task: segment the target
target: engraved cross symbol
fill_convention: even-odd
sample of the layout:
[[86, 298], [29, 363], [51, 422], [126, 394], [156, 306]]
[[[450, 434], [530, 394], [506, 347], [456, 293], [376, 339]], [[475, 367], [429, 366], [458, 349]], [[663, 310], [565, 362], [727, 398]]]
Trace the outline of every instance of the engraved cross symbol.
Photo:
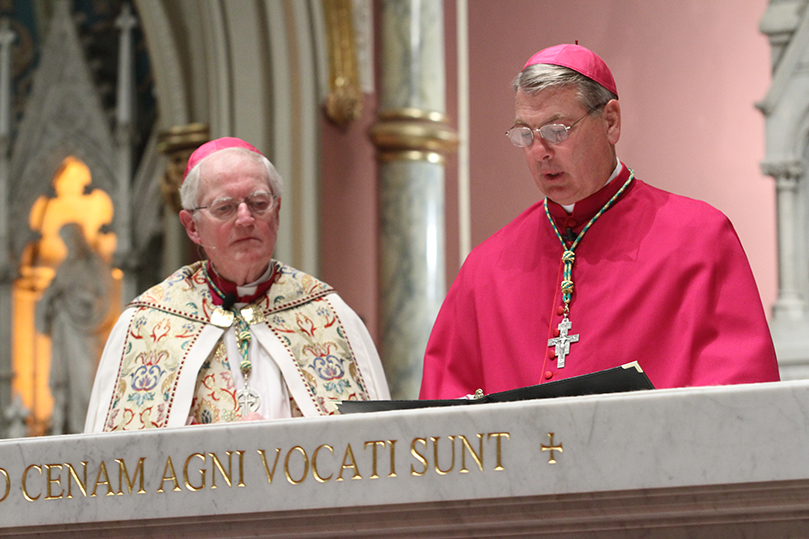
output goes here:
[[579, 335], [568, 335], [569, 331], [572, 327], [572, 324], [566, 315], [558, 326], [560, 334], [559, 336], [548, 340], [548, 347], [555, 346], [555, 354], [558, 359], [557, 366], [560, 369], [565, 367], [565, 356], [570, 353], [570, 344], [575, 343], [579, 341]]
[[549, 445], [547, 446], [541, 444], [541, 451], [550, 451], [550, 455], [549, 464], [554, 464], [557, 462], [554, 456], [554, 451], [559, 451], [561, 454], [563, 451], [562, 443], [555, 447], [553, 439], [555, 433], [552, 432], [548, 432], [547, 435], [549, 438]]

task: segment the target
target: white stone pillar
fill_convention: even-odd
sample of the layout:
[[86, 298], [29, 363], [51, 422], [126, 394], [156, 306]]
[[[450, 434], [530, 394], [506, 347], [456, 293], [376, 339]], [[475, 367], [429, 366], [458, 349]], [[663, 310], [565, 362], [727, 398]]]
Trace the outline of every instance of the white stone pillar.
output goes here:
[[777, 300], [773, 308], [773, 318], [775, 323], [804, 321], [807, 315], [806, 302], [801, 293], [799, 280], [802, 266], [798, 252], [798, 242], [804, 235], [799, 233], [798, 198], [798, 183], [805, 167], [799, 160], [779, 163], [762, 163], [762, 171], [775, 179], [777, 194], [778, 256], [779, 278]]

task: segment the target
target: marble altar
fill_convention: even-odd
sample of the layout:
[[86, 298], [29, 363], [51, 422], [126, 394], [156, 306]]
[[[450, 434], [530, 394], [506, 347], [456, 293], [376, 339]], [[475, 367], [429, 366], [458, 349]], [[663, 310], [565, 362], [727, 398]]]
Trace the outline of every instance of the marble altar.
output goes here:
[[136, 433], [61, 436], [0, 441], [0, 537], [172, 537], [663, 537], [792, 537], [809, 535], [809, 381], [662, 390], [618, 394], [316, 418], [191, 427]]

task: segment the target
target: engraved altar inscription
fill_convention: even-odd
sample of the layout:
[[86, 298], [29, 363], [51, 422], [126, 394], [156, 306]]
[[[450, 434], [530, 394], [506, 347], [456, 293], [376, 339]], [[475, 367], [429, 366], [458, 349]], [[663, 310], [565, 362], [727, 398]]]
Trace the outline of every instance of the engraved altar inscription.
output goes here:
[[73, 462], [47, 462], [26, 464], [22, 470], [10, 473], [0, 466], [0, 504], [18, 495], [28, 502], [55, 502], [73, 499], [100, 499], [117, 496], [186, 496], [204, 492], [249, 488], [255, 493], [284, 484], [293, 486], [368, 481], [385, 481], [428, 476], [445, 477], [454, 474], [487, 474], [505, 471], [508, 465], [508, 443], [511, 439], [510, 432], [480, 432], [471, 434], [449, 434], [418, 436], [409, 440], [375, 439], [353, 442], [326, 440], [314, 445], [292, 443], [250, 450], [206, 451], [202, 448], [189, 454], [170, 454], [150, 457], [90, 459]]

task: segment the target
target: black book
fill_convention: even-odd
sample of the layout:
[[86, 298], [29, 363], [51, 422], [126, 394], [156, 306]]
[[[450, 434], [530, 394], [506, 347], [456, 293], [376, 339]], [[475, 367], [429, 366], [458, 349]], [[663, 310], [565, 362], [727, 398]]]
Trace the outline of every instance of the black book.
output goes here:
[[612, 393], [654, 389], [652, 383], [636, 361], [621, 366], [561, 380], [470, 398], [422, 400], [398, 400], [342, 401], [336, 404], [340, 414], [397, 410], [449, 406], [482, 404], [496, 402], [510, 402], [535, 399]]

